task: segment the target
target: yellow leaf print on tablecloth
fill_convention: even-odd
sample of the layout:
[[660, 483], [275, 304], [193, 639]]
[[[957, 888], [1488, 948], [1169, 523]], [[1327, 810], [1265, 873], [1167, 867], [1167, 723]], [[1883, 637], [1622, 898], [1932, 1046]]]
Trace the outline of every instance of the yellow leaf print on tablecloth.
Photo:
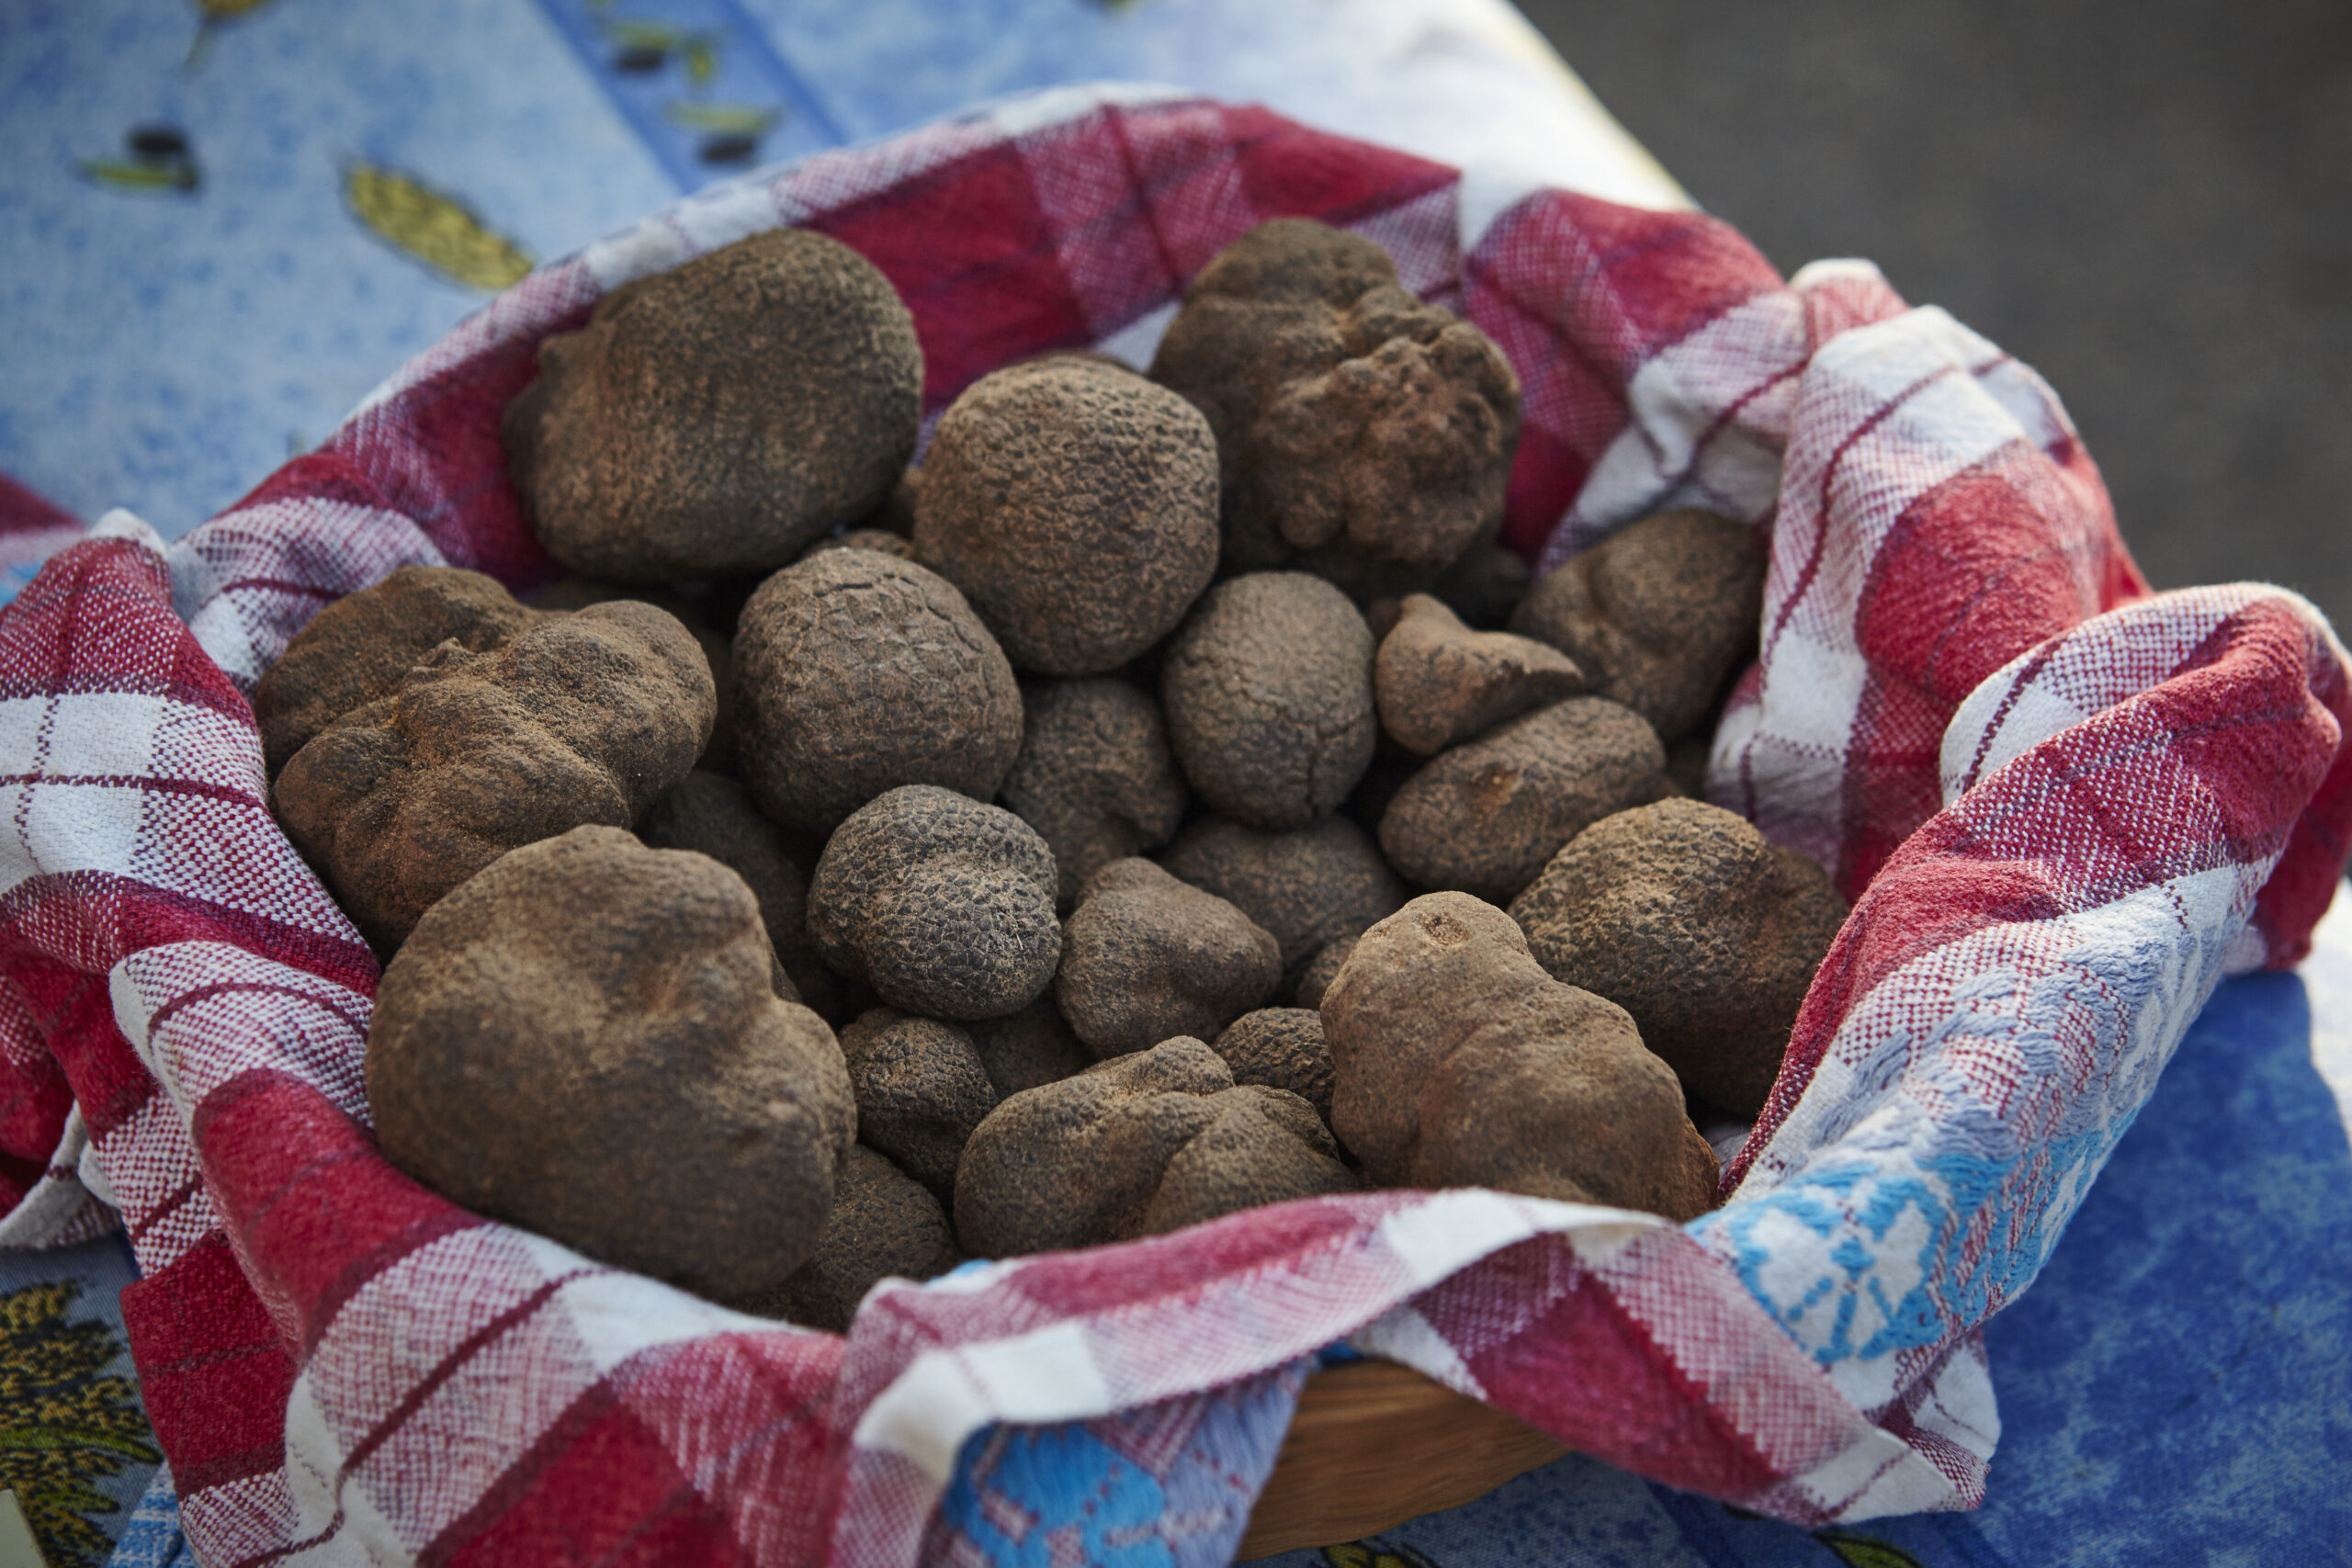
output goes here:
[[111, 1549], [107, 1538], [85, 1516], [115, 1512], [118, 1504], [96, 1489], [93, 1480], [116, 1475], [130, 1463], [155, 1464], [159, 1460], [131, 1378], [99, 1374], [120, 1355], [120, 1346], [107, 1324], [68, 1319], [67, 1310], [82, 1287], [74, 1280], [38, 1283], [0, 1296], [0, 1489], [14, 1491], [51, 1568], [104, 1562]]
[[503, 289], [528, 274], [533, 265], [530, 255], [515, 243], [492, 231], [462, 203], [394, 170], [356, 163], [345, 169], [345, 192], [354, 214], [378, 236], [450, 280], [485, 290]]

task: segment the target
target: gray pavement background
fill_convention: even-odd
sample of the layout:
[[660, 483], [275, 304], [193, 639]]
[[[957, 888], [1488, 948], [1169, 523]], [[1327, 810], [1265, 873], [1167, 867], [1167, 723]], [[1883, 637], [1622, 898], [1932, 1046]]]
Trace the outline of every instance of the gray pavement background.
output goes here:
[[1939, 304], [2040, 369], [2060, 392], [2105, 473], [2128, 542], [2158, 587], [2258, 577], [2298, 588], [2352, 631], [2352, 6], [2342, 0], [2256, 0], [2236, 5], [2115, 0], [1519, 0], [1604, 103], [1709, 209], [1737, 224], [1784, 272], [1817, 256], [1868, 255], [1910, 301]]

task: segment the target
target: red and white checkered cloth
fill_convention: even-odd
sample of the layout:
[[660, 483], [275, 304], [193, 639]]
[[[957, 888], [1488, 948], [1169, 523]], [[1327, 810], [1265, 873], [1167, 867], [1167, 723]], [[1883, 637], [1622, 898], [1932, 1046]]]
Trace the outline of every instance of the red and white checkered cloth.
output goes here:
[[[2310, 605], [2261, 586], [2149, 596], [2120, 544], [2098, 476], [2044, 384], [1935, 310], [1910, 310], [1864, 265], [1817, 265], [1786, 283], [1721, 222], [1513, 186], [1307, 130], [1255, 108], [1101, 88], [1054, 93], [722, 187], [522, 282], [390, 382], [322, 448], [169, 550], [122, 513], [52, 562], [0, 621], [0, 749], [10, 825], [0, 856], [0, 1202], [25, 1240], [77, 1168], [119, 1208], [144, 1275], [122, 1304], [149, 1410], [204, 1561], [907, 1562], [953, 1546], [935, 1514], [967, 1438], [992, 1423], [1139, 1423], [1350, 1337], [1648, 1476], [1804, 1522], [1973, 1504], [1998, 1429], [1977, 1325], [2026, 1284], [2221, 974], [2298, 958], [2345, 863], [2352, 802], [2346, 656]], [[1389, 1192], [1277, 1205], [1171, 1236], [879, 1290], [846, 1340], [741, 1317], [454, 1207], [377, 1155], [359, 1072], [377, 965], [271, 818], [246, 692], [310, 615], [406, 561], [469, 565], [523, 587], [550, 573], [504, 479], [497, 413], [533, 372], [535, 345], [616, 285], [777, 223], [818, 228], [872, 258], [908, 299], [928, 355], [927, 409], [1016, 355], [1080, 344], [1146, 355], [1188, 276], [1261, 218], [1315, 216], [1380, 241], [1412, 288], [1466, 314], [1504, 346], [1527, 388], [1507, 537], [1550, 560], [1659, 505], [1699, 501], [1773, 531], [1762, 656], [1715, 742], [1709, 792], [1826, 862], [1860, 900], [1808, 998], [1783, 1077], [1721, 1209], [1694, 1224], [1476, 1191]]]

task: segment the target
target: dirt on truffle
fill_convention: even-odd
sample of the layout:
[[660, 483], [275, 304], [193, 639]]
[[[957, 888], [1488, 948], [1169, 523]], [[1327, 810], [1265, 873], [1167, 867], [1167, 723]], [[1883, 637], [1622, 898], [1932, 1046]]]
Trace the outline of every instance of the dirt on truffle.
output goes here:
[[1673, 1069], [1645, 1047], [1633, 1020], [1614, 1002], [1555, 980], [1531, 956], [1519, 927], [1502, 910], [1462, 893], [1436, 893], [1420, 897], [1365, 933], [1325, 996], [1320, 1016], [1333, 1063], [1332, 1127], [1376, 1184], [1416, 1187], [1485, 1186], [1534, 1196], [1645, 1210], [1682, 1223], [1713, 1206], [1718, 1169], [1714, 1153], [1690, 1121]]
[[958, 586], [1018, 669], [1075, 677], [1114, 671], [1167, 636], [1210, 582], [1219, 553], [1217, 452], [1205, 421], [1183, 398], [1109, 360], [1057, 355], [999, 370], [968, 387], [943, 414], [926, 455], [912, 536], [919, 558]]
[[428, 911], [381, 978], [364, 1066], [378, 1143], [398, 1168], [464, 1207], [532, 1229], [591, 1257], [725, 1300], [777, 1288], [817, 1249], [855, 1121], [846, 1066], [830, 1029], [808, 1009], [778, 999], [770, 988], [771, 953], [752, 891], [718, 862], [689, 852], [648, 850], [626, 831], [591, 825], [508, 852]]
[[1162, 705], [1174, 753], [1193, 790], [1218, 811], [1265, 829], [1291, 829], [1336, 808], [1361, 778], [1373, 755], [1377, 728], [1372, 683], [1373, 642], [1369, 627], [1346, 596], [1319, 578], [1298, 572], [1261, 572], [1227, 580], [1207, 593], [1170, 648], [1159, 671]]
[[911, 316], [886, 277], [844, 244], [808, 230], [780, 229], [753, 235], [668, 271], [623, 285], [599, 303], [585, 329], [542, 341], [537, 378], [507, 407], [503, 428], [510, 471], [533, 526], [551, 555], [576, 571], [617, 581], [655, 582], [775, 570], [815, 538], [873, 513], [901, 475], [917, 438], [923, 366]]
[[998, 1098], [968, 1032], [957, 1025], [883, 1008], [867, 1011], [841, 1032], [840, 1038], [857, 1106], [859, 1137], [930, 1190], [944, 1204], [952, 1202], [956, 1167], [969, 1135], [996, 1103]]
[[1267, 1008], [1244, 1014], [1218, 1034], [1211, 1044], [1231, 1069], [1237, 1085], [1259, 1084], [1283, 1089], [1305, 1100], [1328, 1122], [1331, 1111], [1332, 1062], [1318, 1013], [1306, 1008]]
[[277, 818], [379, 953], [398, 946], [427, 907], [507, 851], [591, 823], [628, 828], [659, 795], [684, 777], [707, 740], [715, 710], [715, 693], [704, 655], [676, 619], [648, 604], [622, 601], [539, 620], [490, 653], [471, 653], [454, 641], [442, 643], [405, 673], [395, 693], [338, 717], [289, 759], [271, 791]]
[[1036, 833], [1012, 813], [935, 785], [907, 785], [884, 794], [846, 819], [829, 840], [809, 886], [807, 930], [820, 956], [837, 973], [869, 984], [890, 1005], [933, 1019], [971, 1020], [1012, 1013], [1038, 997], [1054, 977], [1063, 944], [1055, 909], [1056, 872], [1052, 853]]
[[322, 608], [292, 639], [280, 658], [259, 676], [252, 700], [270, 776], [274, 777], [301, 747], [336, 718], [395, 693], [411, 668], [445, 640], [473, 652], [491, 652], [541, 616], [518, 602], [496, 581], [479, 573], [449, 568], [402, 566], [372, 586], [345, 595]]
[[1768, 558], [1758, 531], [1703, 511], [1683, 510], [1654, 514], [1577, 556], [1536, 583], [1511, 615], [1511, 629], [1556, 648], [1577, 661], [1594, 693], [1633, 707], [1670, 744], [1697, 729], [1743, 658], [1755, 658]]
[[1440, 600], [1416, 592], [1402, 599], [1395, 626], [1382, 637], [1374, 660], [1375, 698], [1383, 728], [1405, 749], [1425, 757], [1476, 737], [1513, 717], [1582, 693], [1585, 678], [1573, 661], [1544, 643], [1506, 632], [1474, 632]]
[[1261, 570], [1294, 565], [1349, 577], [1353, 562], [1371, 561], [1438, 573], [1498, 523], [1521, 422], [1521, 387], [1507, 359], [1476, 328], [1405, 291], [1389, 257], [1376, 243], [1309, 220], [1282, 218], [1260, 225], [1220, 253], [1193, 281], [1158, 350], [1150, 375], [1190, 399], [1206, 416], [1220, 455], [1227, 570]]
[[1112, 861], [1141, 853], [1167, 842], [1182, 823], [1189, 797], [1173, 759], [1158, 705], [1148, 696], [1121, 680], [1029, 681], [1023, 684], [1024, 724], [1022, 749], [1002, 785], [1004, 804], [1037, 830], [1053, 851], [1058, 874], [1058, 899], [1066, 909], [1087, 875]]
[[1266, 832], [1225, 818], [1205, 818], [1187, 828], [1159, 863], [1175, 876], [1230, 902], [1278, 941], [1285, 984], [1293, 985], [1316, 952], [1333, 941], [1359, 933], [1402, 905], [1408, 893], [1365, 831], [1345, 817], [1330, 814], [1287, 831]]
[[1080, 1075], [1004, 1100], [974, 1134], [958, 1172], [955, 1214], [957, 1235], [975, 1256], [1005, 1257], [1117, 1241], [1194, 1224], [1261, 1203], [1352, 1190], [1357, 1183], [1314, 1110], [1295, 1095], [1261, 1086], [1237, 1087], [1223, 1059], [1198, 1039], [1181, 1037], [1102, 1063]]
[[1378, 840], [1392, 867], [1422, 888], [1459, 890], [1492, 902], [1506, 902], [1526, 886], [1570, 838], [1604, 816], [1658, 799], [1669, 793], [1663, 749], [1648, 726], [1629, 709], [1604, 698], [1575, 697], [1511, 721], [1476, 740], [1451, 749], [1430, 761], [1396, 791], [1381, 820]]
[[697, 766], [730, 774], [738, 765], [735, 727], [735, 685], [729, 640], [711, 627], [693, 604], [681, 594], [656, 588], [635, 588], [572, 575], [558, 581], [534, 597], [534, 607], [543, 611], [576, 611], [593, 604], [628, 599], [652, 604], [677, 618], [702, 649], [713, 676], [717, 705], [711, 734]]
[[850, 1145], [836, 1190], [832, 1209], [812, 1257], [778, 1288], [736, 1304], [740, 1310], [837, 1333], [847, 1333], [859, 1303], [880, 1280], [895, 1277], [921, 1281], [948, 1272], [961, 1261], [942, 1201], [881, 1154], [861, 1142]]
[[1818, 864], [1796, 851], [1773, 845], [1738, 815], [1701, 802], [1676, 799], [1612, 815], [1574, 838], [1510, 907], [1534, 957], [1553, 976], [1609, 998], [1632, 1014], [1649, 1047], [1672, 1066], [1691, 1092], [1731, 1116], [1753, 1121], [1770, 1095], [1801, 1003], [1849, 910]]
[[711, 856], [741, 875], [758, 897], [763, 919], [779, 961], [799, 999], [821, 1014], [827, 1012], [839, 985], [820, 961], [805, 934], [806, 877], [778, 828], [756, 809], [744, 787], [736, 780], [698, 767], [650, 805], [635, 827], [639, 837], [652, 848], [690, 850]]
[[826, 832], [866, 802], [899, 784], [933, 784], [985, 800], [996, 795], [1021, 746], [1023, 713], [1017, 682], [1001, 649], [954, 587], [923, 567], [871, 550], [821, 553], [773, 575], [753, 593], [742, 611], [735, 641], [742, 776], [763, 810], [788, 825]]
[[1064, 930], [1061, 968], [1055, 981], [1056, 997], [1075, 1034], [1099, 1059], [1138, 1051], [1178, 1034], [1212, 1037], [1235, 1018], [1263, 1002], [1280, 979], [1279, 949], [1274, 938], [1227, 901], [1181, 881], [1149, 861], [1133, 858], [1111, 863], [1085, 883]]

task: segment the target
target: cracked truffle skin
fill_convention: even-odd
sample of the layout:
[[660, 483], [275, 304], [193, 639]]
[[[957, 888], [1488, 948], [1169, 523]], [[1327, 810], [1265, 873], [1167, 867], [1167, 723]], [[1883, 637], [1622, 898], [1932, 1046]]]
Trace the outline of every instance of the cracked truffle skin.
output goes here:
[[1577, 556], [1536, 583], [1511, 615], [1510, 629], [1560, 649], [1586, 673], [1591, 692], [1634, 707], [1670, 744], [1693, 731], [1706, 717], [1743, 655], [1753, 659], [1758, 646], [1768, 553], [1757, 530], [1703, 511], [1683, 510], [1654, 514]]
[[379, 1145], [400, 1168], [467, 1208], [532, 1229], [591, 1257], [724, 1300], [778, 1287], [818, 1247], [855, 1121], [847, 1071], [831, 1032], [815, 1014], [773, 994], [769, 947], [752, 890], [718, 863], [692, 852], [648, 850], [621, 829], [589, 826], [509, 852], [433, 908], [382, 976], [364, 1067]]
[[1182, 824], [1189, 797], [1172, 756], [1159, 707], [1148, 696], [1119, 679], [1024, 682], [1023, 688], [1024, 721], [1022, 749], [1003, 784], [1004, 804], [1037, 830], [1053, 851], [1058, 873], [1058, 899], [1066, 908], [1087, 876], [1112, 861], [1138, 854], [1167, 842]]
[[1423, 766], [1395, 793], [1382, 818], [1377, 838], [1390, 863], [1409, 881], [1424, 888], [1463, 891], [1492, 902], [1507, 902], [1522, 889], [1569, 839], [1604, 816], [1658, 799], [1670, 792], [1665, 753], [1654, 732], [1632, 711], [1605, 698], [1575, 697], [1510, 722], [1479, 739], [1446, 750]]
[[763, 810], [788, 826], [826, 832], [865, 804], [899, 784], [935, 784], [984, 801], [995, 797], [1020, 749], [1023, 720], [1018, 682], [1001, 649], [952, 584], [920, 565], [873, 551], [848, 549], [820, 553], [771, 576], [752, 594], [740, 618], [735, 645], [742, 777]]
[[1150, 376], [1193, 400], [1207, 417], [1220, 457], [1227, 568], [1250, 571], [1299, 563], [1321, 571], [1320, 555], [1439, 572], [1498, 522], [1521, 422], [1521, 386], [1509, 362], [1481, 331], [1401, 288], [1391, 258], [1374, 243], [1309, 220], [1281, 218], [1258, 226], [1218, 254], [1193, 280], [1157, 353]]
[[1371, 762], [1377, 733], [1371, 671], [1374, 649], [1370, 628], [1347, 597], [1321, 578], [1300, 572], [1262, 572], [1229, 579], [1205, 595], [1170, 649], [1161, 667], [1161, 700], [1172, 749], [1192, 789], [1216, 810], [1257, 827], [1275, 830], [1297, 827], [1339, 807]]
[[1231, 1069], [1238, 1085], [1260, 1084], [1286, 1090], [1306, 1100], [1328, 1122], [1331, 1106], [1332, 1063], [1317, 1010], [1303, 1008], [1264, 1008], [1244, 1014], [1220, 1032], [1211, 1044]]
[[1061, 966], [1055, 983], [1057, 1000], [1075, 1034], [1099, 1059], [1136, 1052], [1179, 1034], [1207, 1038], [1265, 999], [1280, 977], [1280, 952], [1276, 940], [1227, 901], [1181, 881], [1148, 860], [1133, 858], [1112, 863], [1089, 878], [1065, 927]]
[[1112, 362], [1057, 355], [997, 371], [968, 387], [944, 413], [928, 450], [916, 504], [913, 543], [919, 558], [960, 588], [1019, 670], [1077, 677], [1113, 671], [1145, 651], [1173, 629], [1214, 577], [1219, 548], [1217, 452], [1204, 418], [1182, 398]]
[[585, 329], [542, 342], [537, 377], [507, 408], [503, 429], [511, 474], [541, 543], [564, 565], [590, 576], [639, 583], [757, 572], [780, 567], [813, 539], [874, 512], [900, 476], [917, 440], [923, 366], [911, 316], [885, 276], [843, 244], [810, 231], [786, 229], [753, 235], [671, 270], [624, 285], [599, 303]]
[[1188, 828], [1159, 863], [1181, 879], [1227, 900], [1276, 938], [1284, 975], [1292, 982], [1318, 950], [1329, 942], [1356, 935], [1402, 905], [1408, 893], [1363, 830], [1346, 817], [1330, 814], [1287, 831], [1265, 832], [1227, 818], [1204, 818]]
[[1849, 910], [1820, 865], [1796, 851], [1776, 846], [1737, 814], [1696, 801], [1673, 799], [1608, 817], [1574, 838], [1510, 907], [1535, 959], [1556, 978], [1607, 997], [1632, 1014], [1650, 1048], [1672, 1066], [1692, 1093], [1730, 1115], [1752, 1121], [1769, 1097], [1803, 999]]
[[453, 640], [468, 651], [489, 652], [541, 617], [486, 575], [450, 568], [402, 566], [372, 586], [344, 596], [318, 612], [255, 684], [252, 701], [269, 773], [274, 778], [310, 739], [347, 713], [394, 694], [410, 669], [443, 641]]
[[716, 695], [707, 663], [694, 639], [672, 615], [639, 602], [618, 602], [541, 619], [490, 653], [473, 653], [445, 642], [406, 674], [396, 692], [333, 722], [289, 760], [272, 789], [278, 820], [379, 953], [398, 945], [431, 904], [509, 850], [593, 823], [625, 829], [693, 767], [713, 724]]
[[856, 1103], [859, 1136], [945, 1203], [952, 1202], [956, 1167], [970, 1134], [996, 1104], [997, 1096], [969, 1032], [956, 1024], [909, 1015], [888, 1007], [868, 1010], [839, 1033]]
[[754, 807], [745, 788], [735, 779], [698, 767], [652, 803], [637, 823], [638, 836], [652, 848], [690, 850], [711, 856], [743, 878], [759, 900], [763, 920], [780, 964], [801, 999], [822, 1013], [839, 987], [810, 948], [805, 933], [806, 877], [787, 850], [782, 832]]
[[942, 1201], [881, 1154], [861, 1142], [850, 1145], [837, 1186], [832, 1209], [812, 1257], [778, 1288], [740, 1303], [740, 1310], [837, 1333], [847, 1333], [859, 1303], [886, 1277], [925, 1280], [950, 1271], [961, 1261]]
[[1053, 979], [1061, 953], [1061, 934], [1055, 910], [1056, 869], [1051, 852], [1036, 833], [1012, 813], [935, 785], [907, 785], [882, 795], [846, 819], [829, 840], [810, 882], [807, 927], [820, 955], [837, 974], [871, 985], [885, 1003], [929, 1018], [963, 1021], [1014, 1012], [1037, 998]]
[[1078, 1076], [1004, 1100], [974, 1134], [957, 1175], [955, 1217], [957, 1235], [976, 1256], [1005, 1257], [1112, 1242], [1180, 1227], [1262, 1203], [1352, 1190], [1356, 1183], [1314, 1110], [1292, 1094], [1261, 1086], [1237, 1087], [1223, 1059], [1197, 1038], [1178, 1037], [1099, 1065]]
[[1365, 933], [1326, 994], [1320, 1015], [1333, 1066], [1332, 1128], [1376, 1184], [1415, 1187], [1482, 1186], [1544, 1198], [1640, 1209], [1682, 1223], [1713, 1207], [1719, 1167], [1713, 1150], [1690, 1122], [1674, 1070], [1645, 1047], [1631, 1016], [1611, 1001], [1554, 979], [1532, 957], [1521, 930], [1503, 910], [1462, 893], [1425, 894]]
[[1374, 660], [1375, 699], [1382, 724], [1389, 737], [1409, 750], [1426, 757], [1479, 735], [1519, 715], [1583, 693], [1585, 681], [1576, 663], [1556, 649], [1535, 639], [1503, 632], [1475, 632], [1437, 598], [1417, 593], [1404, 597], [1396, 624], [1382, 638]]

